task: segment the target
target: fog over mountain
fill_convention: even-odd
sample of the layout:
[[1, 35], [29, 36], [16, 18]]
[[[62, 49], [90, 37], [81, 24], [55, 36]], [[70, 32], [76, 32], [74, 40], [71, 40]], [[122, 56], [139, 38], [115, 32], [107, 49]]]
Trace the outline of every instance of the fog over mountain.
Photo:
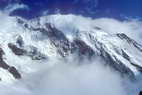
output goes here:
[[[142, 88], [142, 45], [142, 24], [141, 20], [137, 19], [118, 20], [113, 18], [104, 17], [96, 18], [88, 17], [75, 14], [65, 14], [58, 12], [54, 14], [50, 14], [41, 12], [40, 16], [28, 19], [17, 15], [10, 15], [16, 10], [31, 10], [28, 4], [19, 3], [23, 0], [2, 0], [3, 7], [0, 12], [0, 79], [0, 95], [138, 95]], [[74, 0], [74, 3], [79, 2], [79, 0]], [[94, 7], [98, 6], [96, 4]], [[92, 0], [88, 0], [88, 2]]]

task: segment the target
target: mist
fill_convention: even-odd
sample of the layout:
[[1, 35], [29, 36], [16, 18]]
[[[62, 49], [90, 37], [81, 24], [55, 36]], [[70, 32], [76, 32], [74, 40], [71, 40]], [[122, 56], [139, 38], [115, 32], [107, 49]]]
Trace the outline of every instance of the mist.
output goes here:
[[[129, 79], [122, 78], [118, 72], [114, 70], [107, 66], [102, 65], [102, 62], [104, 65], [104, 63], [101, 59], [97, 58], [96, 58], [91, 61], [85, 59], [85, 60], [80, 63], [80, 62], [71, 58], [72, 59], [68, 59], [68, 61], [63, 60], [57, 61], [50, 61], [45, 64], [52, 64], [57, 62], [58, 63], [49, 67], [45, 67], [48, 65], [41, 66], [39, 71], [33, 72], [35, 73], [30, 74], [22, 79], [13, 83], [14, 84], [6, 85], [4, 84], [0, 85], [0, 93], [3, 95], [52, 95], [137, 95], [138, 93], [138, 87], [133, 84]], [[52, 62], [54, 63], [49, 63]]]
[[123, 83], [123, 81], [117, 72], [116, 72], [112, 70], [108, 67], [104, 67], [104, 66], [99, 64], [102, 64], [97, 60], [91, 61], [93, 62], [87, 61], [83, 61], [86, 62], [82, 65], [79, 65], [79, 63], [74, 63], [73, 60], [69, 62], [67, 62], [59, 61], [58, 64], [55, 65], [50, 68], [46, 69], [48, 68], [43, 67], [39, 73], [39, 71], [34, 73], [34, 74], [28, 76], [28, 77], [21, 80], [20, 80], [13, 85], [15, 86], [11, 88], [11, 86], [7, 87], [3, 87], [9, 89], [8, 91], [4, 89], [1, 91], [0, 89], [1, 94], [4, 95], [50, 95], [127, 95], [126, 89], [124, 87], [122, 83]]

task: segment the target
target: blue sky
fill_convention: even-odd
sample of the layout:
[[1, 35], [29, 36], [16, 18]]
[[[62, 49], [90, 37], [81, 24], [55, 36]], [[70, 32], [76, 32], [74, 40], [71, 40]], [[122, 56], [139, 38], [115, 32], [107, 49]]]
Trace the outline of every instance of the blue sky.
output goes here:
[[58, 12], [65, 14], [71, 13], [78, 14], [86, 16], [95, 17], [109, 17], [118, 18], [118, 19], [122, 17], [122, 16], [131, 17], [137, 17], [141, 18], [142, 16], [142, 11], [141, 13], [142, 7], [142, 0], [19, 0], [21, 1], [15, 0], [2, 0], [0, 3], [1, 6], [4, 5], [5, 2], [11, 1], [21, 3], [27, 5], [29, 8], [29, 10], [17, 10], [12, 13], [12, 15], [17, 15], [17, 14], [22, 16], [31, 18], [34, 17], [41, 15], [43, 11], [48, 10], [48, 14], [53, 14], [57, 12], [57, 10], [61, 10]]

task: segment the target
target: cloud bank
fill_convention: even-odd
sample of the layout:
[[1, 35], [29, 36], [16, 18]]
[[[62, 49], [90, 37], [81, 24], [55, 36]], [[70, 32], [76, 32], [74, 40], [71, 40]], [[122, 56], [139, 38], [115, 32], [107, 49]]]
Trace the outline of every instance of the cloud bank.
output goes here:
[[[3, 95], [28, 95], [107, 95], [127, 95], [124, 87], [123, 86], [121, 77], [117, 74], [113, 72], [110, 68], [105, 67], [101, 65], [100, 64], [98, 60], [96, 61], [95, 59], [90, 65], [90, 61], [83, 61], [85, 62], [84, 65], [77, 65], [80, 63], [75, 63], [72, 61], [66, 63], [62, 61], [60, 62], [56, 65], [50, 68], [51, 69], [43, 68], [40, 72], [36, 72], [29, 77], [19, 81], [13, 86], [2, 86], [1, 84], [2, 92], [0, 89], [0, 93]], [[4, 88], [10, 89], [8, 91], [2, 88]]]

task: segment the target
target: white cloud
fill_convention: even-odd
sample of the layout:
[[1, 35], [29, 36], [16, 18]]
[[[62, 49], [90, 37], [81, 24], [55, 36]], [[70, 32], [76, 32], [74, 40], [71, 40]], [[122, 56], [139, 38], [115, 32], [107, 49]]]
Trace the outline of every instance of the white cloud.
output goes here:
[[29, 7], [27, 5], [15, 3], [13, 4], [9, 4], [3, 11], [7, 14], [9, 14], [14, 11], [18, 9], [24, 9], [29, 10]]
[[93, 61], [93, 63], [91, 65], [89, 61], [85, 61], [85, 64], [83, 65], [78, 65], [78, 63], [74, 64], [71, 64], [72, 61], [69, 62], [69, 64], [62, 61], [60, 63], [49, 69], [44, 68], [43, 70], [39, 72], [35, 72], [35, 74], [31, 75], [31, 77], [26, 78], [22, 80], [21, 80], [13, 86], [14, 85], [8, 87], [0, 86], [2, 88], [7, 88], [10, 90], [1, 89], [0, 91], [2, 95], [12, 95], [10, 94], [17, 95], [62, 95], [127, 95], [122, 83], [122, 80], [119, 75], [115, 73], [108, 68], [101, 66], [103, 65], [98, 65], [100, 64], [99, 61]]

